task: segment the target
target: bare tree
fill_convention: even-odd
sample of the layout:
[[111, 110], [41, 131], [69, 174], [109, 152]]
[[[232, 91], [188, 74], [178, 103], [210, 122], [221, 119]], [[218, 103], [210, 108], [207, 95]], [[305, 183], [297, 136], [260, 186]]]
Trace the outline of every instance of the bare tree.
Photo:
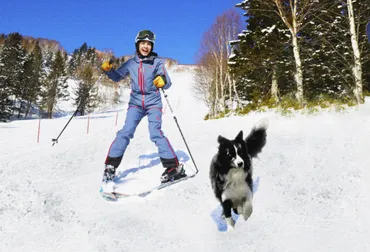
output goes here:
[[[346, 57], [342, 55], [340, 51], [337, 51], [337, 45], [332, 45], [333, 49], [340, 57], [342, 59], [343, 65], [348, 66], [352, 74], [353, 79], [350, 80], [351, 89], [358, 105], [363, 102], [363, 87], [364, 83], [363, 70], [363, 63], [361, 57], [362, 49], [360, 45], [363, 40], [361, 36], [360, 26], [362, 25], [363, 20], [361, 20], [365, 15], [366, 21], [367, 19], [366, 11], [369, 11], [368, 7], [361, 7], [361, 4], [366, 6], [367, 5], [366, 1], [346, 0], [337, 0], [336, 3], [341, 7], [343, 7], [342, 15], [348, 15], [346, 16], [348, 27], [347, 25], [339, 26], [339, 30], [342, 30], [342, 33], [348, 33], [349, 35], [350, 41], [344, 41], [347, 45], [347, 43], [351, 45], [351, 48], [348, 48], [348, 54], [352, 57]], [[342, 41], [338, 41], [338, 43], [343, 43]], [[352, 81], [352, 80], [354, 80], [354, 86]], [[340, 75], [342, 72], [340, 70]], [[345, 79], [345, 76], [342, 77]]]
[[[200, 82], [196, 84], [197, 94], [207, 92], [204, 97], [207, 97], [206, 102], [210, 109], [210, 114], [214, 115], [218, 112], [225, 111], [229, 105], [231, 108], [233, 93], [237, 90], [232, 88], [233, 82], [232, 76], [229, 74], [228, 63], [228, 58], [231, 54], [231, 50], [229, 45], [229, 41], [236, 38], [240, 23], [240, 19], [238, 14], [234, 10], [230, 10], [217, 17], [215, 23], [203, 35], [199, 51], [199, 58], [197, 63], [200, 67], [200, 71], [197, 72], [196, 80]], [[229, 97], [230, 104], [226, 104], [227, 94]], [[208, 97], [212, 94], [213, 98]]]
[[355, 79], [355, 86], [353, 90], [357, 103], [360, 104], [363, 100], [363, 88], [362, 69], [361, 56], [359, 46], [359, 39], [358, 32], [356, 28], [355, 15], [353, 5], [354, 1], [352, 0], [347, 0], [347, 6], [349, 23], [351, 39], [351, 43], [353, 51], [354, 60], [354, 64], [352, 69], [353, 75]]
[[204, 54], [198, 62], [198, 68], [196, 69], [195, 80], [196, 84], [194, 88], [197, 97], [205, 103], [209, 109], [209, 115], [212, 119], [216, 114], [216, 108], [217, 92], [215, 82], [216, 69], [213, 67], [214, 63], [214, 58], [209, 54]]
[[298, 40], [298, 34], [302, 27], [305, 21], [307, 23], [307, 17], [310, 13], [312, 9], [312, 4], [316, 1], [308, 0], [270, 0], [274, 2], [277, 8], [276, 12], [280, 17], [284, 23], [288, 28], [291, 34], [292, 38], [292, 45], [296, 68], [295, 77], [295, 82], [297, 86], [296, 98], [301, 104], [304, 98], [303, 81], [303, 75], [302, 62], [300, 52], [300, 46]]
[[[234, 39], [238, 37], [239, 30], [241, 25], [241, 20], [238, 14], [234, 11], [230, 11], [226, 16], [226, 27], [225, 34], [227, 38], [226, 42], [227, 54], [227, 65], [232, 64], [230, 60], [234, 55], [233, 54], [233, 49], [231, 45], [231, 43]], [[240, 107], [241, 102], [237, 92], [235, 83], [236, 81], [229, 68], [226, 74], [227, 80], [227, 82], [229, 86], [229, 103], [230, 107], [232, 105], [234, 100], [233, 95], [235, 96], [236, 108]]]

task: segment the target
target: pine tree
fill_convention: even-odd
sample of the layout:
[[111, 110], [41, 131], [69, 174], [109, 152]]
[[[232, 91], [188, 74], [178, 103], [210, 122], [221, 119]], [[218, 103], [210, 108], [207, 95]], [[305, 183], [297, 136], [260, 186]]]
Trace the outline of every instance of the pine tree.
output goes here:
[[[359, 36], [360, 43], [360, 47], [362, 50], [362, 54], [361, 54], [363, 65], [364, 90], [364, 95], [365, 95], [369, 96], [370, 92], [370, 17], [370, 8], [369, 4], [366, 4], [366, 1], [360, 1], [360, 4], [358, 8], [365, 10], [360, 17], [361, 23], [360, 21], [359, 30], [360, 38]], [[365, 32], [366, 28], [369, 30], [367, 30], [368, 34]], [[369, 23], [368, 27], [366, 24]]]
[[97, 59], [97, 56], [95, 52], [95, 48], [93, 48], [84, 43], [79, 49], [75, 49], [68, 64], [68, 71], [71, 76], [74, 76], [77, 69], [80, 66], [87, 63], [95, 64]]
[[7, 77], [5, 74], [6, 70], [5, 72], [6, 63], [4, 59], [4, 52], [3, 47], [1, 47], [0, 54], [0, 122], [5, 121], [10, 118], [12, 110], [12, 102], [10, 99], [10, 95], [12, 91], [11, 87], [7, 84]]
[[246, 21], [246, 29], [239, 34], [239, 39], [232, 42], [235, 54], [230, 61], [232, 62], [231, 67], [234, 73], [237, 77], [237, 88], [243, 99], [257, 103], [265, 99], [271, 99], [277, 103], [280, 95], [288, 94], [293, 92], [293, 83], [291, 79], [293, 65], [292, 54], [289, 43], [288, 37], [289, 32], [278, 17], [274, 12], [274, 5], [261, 0], [255, 0], [253, 1], [244, 1], [235, 6], [245, 11]]
[[[310, 83], [307, 91], [307, 95], [311, 99], [322, 95], [337, 99], [345, 100], [350, 99], [360, 103], [361, 99], [362, 87], [366, 82], [369, 72], [365, 66], [368, 62], [367, 52], [369, 52], [369, 46], [366, 42], [366, 36], [364, 32], [358, 32], [358, 37], [353, 39], [358, 46], [360, 55], [360, 59], [356, 61], [359, 56], [355, 56], [351, 35], [351, 23], [348, 12], [348, 5], [349, 1], [342, 1], [320, 0], [320, 4], [315, 6], [318, 8], [318, 13], [307, 26], [302, 34], [305, 59], [304, 66], [306, 73], [306, 82]], [[353, 12], [356, 18], [354, 19], [356, 28], [355, 31], [364, 31], [366, 23], [370, 14], [370, 7], [367, 0], [359, 0], [352, 3]]]
[[316, 8], [315, 15], [304, 27], [300, 33], [303, 63], [303, 67], [305, 71], [304, 81], [305, 85], [306, 97], [309, 100], [325, 99], [328, 97], [336, 99], [341, 99], [346, 96], [350, 90], [351, 81], [347, 55], [348, 55], [349, 46], [348, 42], [349, 36], [348, 30], [343, 29], [346, 25], [346, 20], [343, 14], [343, 6], [335, 4], [330, 0], [321, 0], [319, 4], [312, 6]]
[[67, 73], [66, 60], [64, 54], [63, 56], [60, 50], [55, 55], [55, 57], [51, 64], [50, 71], [47, 76], [43, 90], [42, 97], [42, 105], [47, 109], [48, 118], [52, 118], [53, 112], [57, 103], [59, 99], [65, 99], [65, 100], [69, 97], [67, 80], [68, 76]]
[[41, 89], [42, 81], [44, 75], [43, 66], [43, 61], [40, 47], [37, 42], [32, 52], [27, 55], [27, 60], [25, 64], [24, 79], [24, 83], [27, 88], [23, 99], [27, 101], [25, 112], [25, 116], [26, 118], [30, 110], [32, 104], [37, 104]]
[[368, 0], [358, 0], [353, 2], [353, 6], [355, 15], [356, 27], [358, 34], [358, 41], [360, 53], [360, 57], [362, 68], [362, 74], [363, 86], [360, 88], [362, 89], [370, 91], [370, 44], [367, 37], [366, 32], [366, 25], [370, 19], [370, 5]]
[[1, 78], [0, 82], [1, 96], [2, 110], [6, 111], [4, 115], [9, 116], [9, 109], [10, 104], [9, 99], [13, 99], [12, 114], [16, 110], [21, 110], [21, 102], [18, 106], [15, 104], [17, 99], [21, 98], [24, 89], [22, 79], [24, 69], [25, 57], [25, 51], [22, 45], [22, 36], [18, 33], [10, 33], [6, 38], [1, 54]]
[[0, 49], [1, 51], [2, 47], [5, 43], [6, 37], [4, 33], [1, 33], [0, 36]]
[[94, 48], [90, 47], [85, 42], [80, 48], [75, 50], [71, 58], [69, 66], [71, 72], [70, 72], [74, 79], [78, 82], [78, 86], [75, 95], [76, 93], [75, 105], [79, 106], [82, 101], [83, 103], [80, 107], [78, 113], [83, 116], [86, 112], [92, 112], [94, 108], [98, 106], [98, 98], [97, 89], [92, 87], [96, 80], [95, 76], [97, 71], [95, 67], [97, 56]]
[[78, 87], [75, 94], [76, 94], [75, 105], [80, 106], [78, 111], [79, 115], [85, 115], [86, 112], [89, 113], [93, 111], [93, 109], [97, 107], [97, 88], [93, 86], [95, 83], [96, 79], [94, 76], [93, 66], [90, 64], [86, 64], [81, 66], [77, 69], [76, 74], [79, 80], [78, 83]]

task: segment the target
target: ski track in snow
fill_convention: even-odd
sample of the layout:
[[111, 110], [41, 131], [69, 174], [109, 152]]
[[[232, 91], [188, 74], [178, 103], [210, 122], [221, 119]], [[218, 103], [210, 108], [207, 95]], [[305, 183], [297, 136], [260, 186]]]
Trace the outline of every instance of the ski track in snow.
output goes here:
[[[36, 144], [38, 120], [20, 121], [0, 125], [0, 175], [2, 179], [0, 186], [0, 251], [125, 251], [216, 251], [370, 251], [370, 218], [368, 212], [370, 205], [370, 173], [369, 169], [370, 109], [369, 101], [358, 108], [354, 108], [345, 113], [325, 112], [319, 115], [283, 117], [272, 112], [256, 113], [241, 117], [234, 116], [218, 120], [202, 121], [206, 109], [192, 94], [192, 71], [169, 72], [174, 84], [167, 94], [200, 171], [196, 177], [156, 192], [144, 198], [129, 198], [114, 202], [105, 201], [99, 194], [105, 156], [116, 132], [124, 122], [126, 103], [119, 110], [119, 125], [115, 126], [116, 112], [92, 115], [89, 134], [86, 134], [87, 117], [74, 118], [56, 145], [52, 147], [51, 139], [57, 136], [70, 116], [51, 120], [42, 120], [40, 143]], [[254, 159], [254, 180], [258, 179], [258, 188], [254, 197], [254, 212], [247, 222], [238, 218], [235, 232], [220, 232], [212, 215], [219, 207], [211, 189], [208, 174], [210, 161], [217, 150], [217, 138], [219, 134], [233, 139], [241, 129], [247, 135], [254, 124], [264, 117], [269, 119], [267, 143], [258, 159]], [[157, 165], [152, 168], [145, 168], [129, 174], [124, 179], [136, 187], [144, 174], [151, 174], [153, 182], [158, 181], [162, 170], [156, 160], [156, 147], [149, 139], [146, 117], [144, 118], [128, 148], [119, 171], [143, 167], [152, 161]], [[186, 159], [190, 158], [170, 112], [167, 107], [164, 116], [163, 130], [176, 151]], [[191, 168], [192, 162], [188, 159], [186, 167]]]

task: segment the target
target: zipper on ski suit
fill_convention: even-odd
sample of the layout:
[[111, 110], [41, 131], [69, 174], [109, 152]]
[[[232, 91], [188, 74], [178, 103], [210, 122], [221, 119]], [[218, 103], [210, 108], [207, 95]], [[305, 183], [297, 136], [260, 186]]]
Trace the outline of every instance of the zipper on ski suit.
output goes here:
[[139, 85], [142, 95], [142, 107], [145, 108], [144, 99], [145, 95], [144, 94], [144, 73], [142, 65], [142, 60], [140, 60], [140, 63], [138, 71], [138, 81]]

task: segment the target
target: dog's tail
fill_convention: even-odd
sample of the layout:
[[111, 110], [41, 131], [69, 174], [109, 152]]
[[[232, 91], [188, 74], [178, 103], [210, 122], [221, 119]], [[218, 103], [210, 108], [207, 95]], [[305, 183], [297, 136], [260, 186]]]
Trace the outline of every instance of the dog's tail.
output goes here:
[[261, 120], [252, 128], [252, 129], [250, 133], [246, 138], [245, 140], [247, 144], [248, 152], [249, 155], [253, 158], [257, 157], [257, 154], [261, 152], [266, 143], [266, 135], [267, 137], [266, 131], [268, 127], [269, 123], [269, 121], [265, 118]]

